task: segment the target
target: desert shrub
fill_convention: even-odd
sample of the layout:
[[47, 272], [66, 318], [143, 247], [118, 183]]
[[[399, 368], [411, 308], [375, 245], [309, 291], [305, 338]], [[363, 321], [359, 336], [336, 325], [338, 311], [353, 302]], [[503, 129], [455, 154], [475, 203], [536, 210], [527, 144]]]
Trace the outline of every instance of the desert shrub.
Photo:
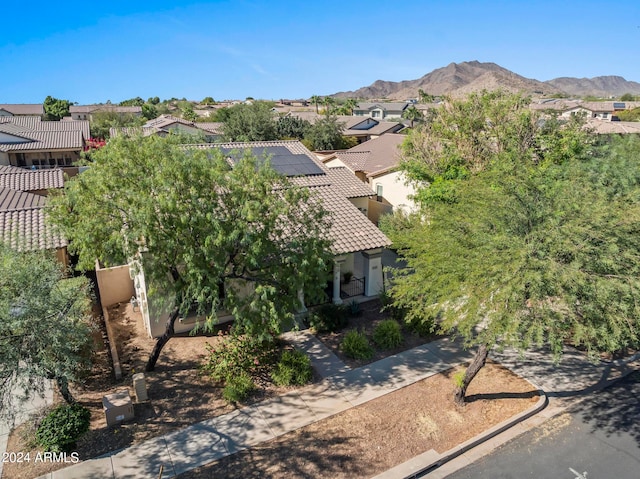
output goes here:
[[356, 317], [362, 315], [362, 310], [360, 304], [354, 300], [352, 300], [349, 305], [349, 312], [351, 316]]
[[344, 354], [349, 357], [355, 359], [369, 359], [374, 355], [374, 351], [364, 333], [362, 333], [356, 330], [350, 330], [345, 336], [341, 344], [341, 348]]
[[245, 374], [252, 376], [269, 370], [277, 359], [277, 344], [275, 340], [262, 341], [250, 337], [231, 334], [223, 338], [217, 346], [208, 346], [209, 356], [202, 368], [204, 372], [217, 381], [226, 381], [230, 378]]
[[373, 342], [379, 347], [383, 349], [392, 349], [398, 347], [402, 342], [402, 337], [400, 325], [398, 322], [392, 319], [388, 319], [380, 322], [375, 328], [373, 332]]
[[37, 443], [43, 447], [45, 451], [58, 452], [64, 452], [71, 451], [80, 437], [89, 430], [90, 420], [90, 411], [86, 408], [78, 404], [67, 405], [65, 404], [55, 408], [43, 419], [38, 428], [36, 434]]
[[254, 382], [250, 375], [246, 372], [242, 372], [237, 375], [228, 377], [222, 394], [224, 399], [229, 402], [237, 402], [244, 401], [253, 391], [256, 387]]
[[279, 386], [304, 385], [311, 381], [312, 377], [312, 369], [309, 357], [303, 352], [296, 350], [285, 350], [282, 354], [280, 361], [276, 364], [274, 369], [271, 374], [272, 379], [275, 384]]
[[348, 322], [348, 310], [346, 306], [329, 303], [321, 306], [311, 313], [309, 317], [309, 325], [317, 332], [334, 332], [338, 331], [346, 326]]

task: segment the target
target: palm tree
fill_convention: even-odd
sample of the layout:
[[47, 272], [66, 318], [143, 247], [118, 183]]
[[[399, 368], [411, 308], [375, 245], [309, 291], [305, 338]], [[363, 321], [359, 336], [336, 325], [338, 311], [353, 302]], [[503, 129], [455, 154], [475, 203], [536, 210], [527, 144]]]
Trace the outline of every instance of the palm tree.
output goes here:
[[358, 104], [357, 100], [353, 98], [349, 98], [345, 101], [344, 106], [350, 110], [350, 113], [352, 116], [355, 108]]
[[336, 103], [336, 100], [332, 97], [327, 96], [322, 98], [322, 102], [325, 109], [324, 113], [327, 115], [331, 114]]
[[403, 112], [402, 117], [411, 121], [411, 127], [412, 129], [414, 125], [414, 121], [418, 120], [422, 120], [424, 117], [422, 113], [413, 105], [411, 105]]
[[311, 95], [310, 101], [315, 105], [316, 113], [318, 113], [318, 104], [322, 101], [322, 97], [321, 97], [317, 95], [313, 95], [312, 97]]

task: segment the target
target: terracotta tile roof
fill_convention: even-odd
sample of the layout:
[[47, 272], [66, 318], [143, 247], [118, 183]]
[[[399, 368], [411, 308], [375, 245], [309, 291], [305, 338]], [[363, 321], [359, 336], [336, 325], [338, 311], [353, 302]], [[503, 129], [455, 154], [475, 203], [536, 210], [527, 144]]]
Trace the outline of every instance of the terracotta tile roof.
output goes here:
[[358, 171], [364, 171], [370, 155], [371, 155], [371, 151], [352, 151], [348, 150], [346, 151], [339, 151], [335, 153], [335, 157], [344, 163], [350, 169], [355, 172]]
[[7, 123], [11, 123], [20, 127], [26, 132], [29, 131], [81, 131], [84, 138], [86, 139], [90, 137], [90, 125], [88, 120], [72, 120], [50, 121], [42, 121], [41, 117], [35, 116], [24, 116], [4, 117], [0, 116], [0, 124]]
[[39, 207], [43, 207], [46, 202], [46, 197], [22, 191], [18, 191], [0, 186], [0, 211], [4, 211]]
[[332, 249], [333, 254], [337, 255], [390, 246], [391, 242], [379, 229], [346, 198], [338, 193], [333, 186], [318, 186], [309, 189], [319, 196], [325, 208], [329, 212], [332, 223], [329, 234], [333, 242]]
[[20, 251], [29, 251], [43, 249], [54, 249], [64, 247], [68, 245], [67, 240], [60, 235], [53, 226], [46, 221], [46, 213], [44, 208], [40, 207], [36, 208], [32, 208], [4, 211], [0, 211], [0, 240], [14, 249]]
[[15, 151], [68, 150], [81, 150], [84, 146], [84, 139], [82, 131], [24, 131], [21, 135], [30, 139], [23, 142], [15, 143], [6, 143], [0, 144], [0, 151]]
[[366, 184], [360, 180], [346, 167], [328, 167], [328, 175], [334, 188], [347, 198], [351, 198], [366, 197], [375, 195], [372, 189]]
[[[368, 174], [377, 172], [381, 170], [386, 170], [399, 164], [400, 158], [400, 147], [406, 136], [398, 134], [384, 134], [377, 138], [362, 143], [348, 150], [347, 153], [369, 153], [363, 166], [362, 159], [356, 156], [344, 155], [341, 152], [337, 153], [339, 159], [345, 163], [351, 169], [355, 171], [362, 171]], [[357, 158], [357, 163], [353, 162], [353, 158]], [[352, 163], [347, 163], [352, 160]]]
[[64, 187], [64, 175], [62, 169], [29, 170], [21, 168], [9, 166], [0, 167], [0, 187], [21, 191], [33, 191]]
[[[302, 154], [307, 155], [322, 170], [323, 174], [290, 178], [293, 184], [306, 187], [320, 196], [326, 210], [330, 213], [332, 220], [330, 235], [333, 242], [332, 251], [335, 255], [389, 246], [391, 242], [372, 222], [349, 201], [348, 196], [356, 191], [356, 185], [344, 177], [337, 177], [347, 170], [342, 168], [332, 172], [322, 163], [299, 141], [276, 141], [190, 145], [185, 148], [210, 149], [220, 148], [241, 150], [249, 148], [253, 149], [280, 146], [287, 148], [293, 155]], [[340, 186], [347, 186], [352, 190], [344, 192]], [[367, 189], [367, 196], [374, 195]]]
[[37, 115], [41, 116], [44, 115], [44, 109], [43, 104], [0, 104], [0, 108], [9, 112], [15, 115]]

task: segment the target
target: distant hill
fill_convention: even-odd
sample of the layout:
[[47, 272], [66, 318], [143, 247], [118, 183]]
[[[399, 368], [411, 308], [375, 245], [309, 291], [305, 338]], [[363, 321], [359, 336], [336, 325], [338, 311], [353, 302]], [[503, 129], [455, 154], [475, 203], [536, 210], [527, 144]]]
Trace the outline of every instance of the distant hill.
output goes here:
[[443, 95], [462, 96], [474, 91], [502, 89], [514, 92], [521, 92], [534, 96], [541, 96], [561, 93], [573, 96], [619, 96], [625, 93], [640, 94], [640, 83], [627, 81], [623, 78], [614, 76], [598, 77], [592, 79], [558, 78], [547, 82], [543, 82], [521, 76], [494, 63], [486, 63], [475, 61], [458, 63], [452, 63], [445, 67], [437, 69], [416, 80], [409, 80], [398, 82], [378, 80], [369, 86], [353, 91], [335, 93], [333, 96], [339, 98], [386, 98], [400, 100], [418, 97], [418, 89], [432, 95]]
[[614, 96], [618, 97], [626, 93], [630, 93], [636, 95], [640, 94], [640, 83], [626, 80], [622, 77], [618, 76], [601, 76], [592, 78], [581, 78], [561, 77], [545, 82], [560, 91], [562, 91], [572, 96], [592, 96], [603, 97]]

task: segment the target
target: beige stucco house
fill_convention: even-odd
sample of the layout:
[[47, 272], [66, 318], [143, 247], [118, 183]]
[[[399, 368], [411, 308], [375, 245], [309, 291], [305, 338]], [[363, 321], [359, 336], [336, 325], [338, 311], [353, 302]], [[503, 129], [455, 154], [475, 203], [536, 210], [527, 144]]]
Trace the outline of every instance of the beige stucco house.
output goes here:
[[92, 120], [93, 114], [103, 112], [115, 113], [124, 116], [133, 116], [138, 117], [142, 116], [142, 106], [123, 106], [108, 104], [104, 104], [100, 105], [71, 105], [69, 108], [69, 113], [72, 120]]
[[44, 121], [38, 116], [0, 116], [0, 165], [9, 165], [24, 168], [45, 169], [63, 167], [69, 167], [78, 160], [85, 146], [85, 142], [89, 137], [89, 122], [72, 120], [64, 121]]
[[221, 138], [223, 133], [222, 128], [223, 124], [218, 122], [194, 122], [169, 115], [161, 115], [158, 117], [148, 121], [140, 127], [110, 128], [110, 136], [114, 137], [121, 134], [125, 134], [129, 135], [140, 134], [144, 136], [156, 135], [161, 136], [165, 136], [171, 133], [180, 133], [190, 135], [203, 135], [207, 141], [213, 142]]
[[416, 205], [412, 198], [415, 193], [415, 189], [407, 183], [404, 174], [399, 170], [400, 156], [400, 147], [406, 136], [398, 134], [387, 134], [360, 144], [348, 150], [336, 152], [323, 158], [323, 163], [330, 168], [339, 167], [345, 167], [357, 178], [368, 185], [375, 194], [374, 198], [369, 200], [368, 217], [376, 224], [381, 214], [399, 210], [410, 212], [416, 210]]
[[[331, 218], [330, 238], [332, 242], [333, 263], [329, 272], [332, 278], [327, 299], [337, 304], [342, 303], [348, 297], [370, 297], [378, 295], [383, 287], [382, 252], [392, 243], [368, 218], [363, 210], [367, 199], [374, 194], [367, 186], [360, 182], [345, 168], [329, 169], [298, 141], [274, 141], [269, 142], [233, 143], [191, 145], [186, 148], [209, 149], [219, 148], [226, 154], [247, 149], [257, 156], [268, 155], [274, 168], [289, 177], [294, 184], [307, 188], [320, 199]], [[145, 327], [151, 338], [163, 334], [169, 311], [165, 301], [159, 302], [149, 295], [147, 282], [140, 261], [131, 261], [130, 272]], [[180, 319], [176, 324], [175, 332], [185, 332], [194, 328], [198, 321], [204, 319], [194, 316]], [[228, 313], [220, 312], [217, 319], [222, 322], [233, 319]], [[304, 296], [300, 294], [300, 312], [306, 309]], [[350, 281], [345, 283], [344, 272], [351, 273]], [[246, 283], [247, 294], [251, 289], [251, 285]]]

